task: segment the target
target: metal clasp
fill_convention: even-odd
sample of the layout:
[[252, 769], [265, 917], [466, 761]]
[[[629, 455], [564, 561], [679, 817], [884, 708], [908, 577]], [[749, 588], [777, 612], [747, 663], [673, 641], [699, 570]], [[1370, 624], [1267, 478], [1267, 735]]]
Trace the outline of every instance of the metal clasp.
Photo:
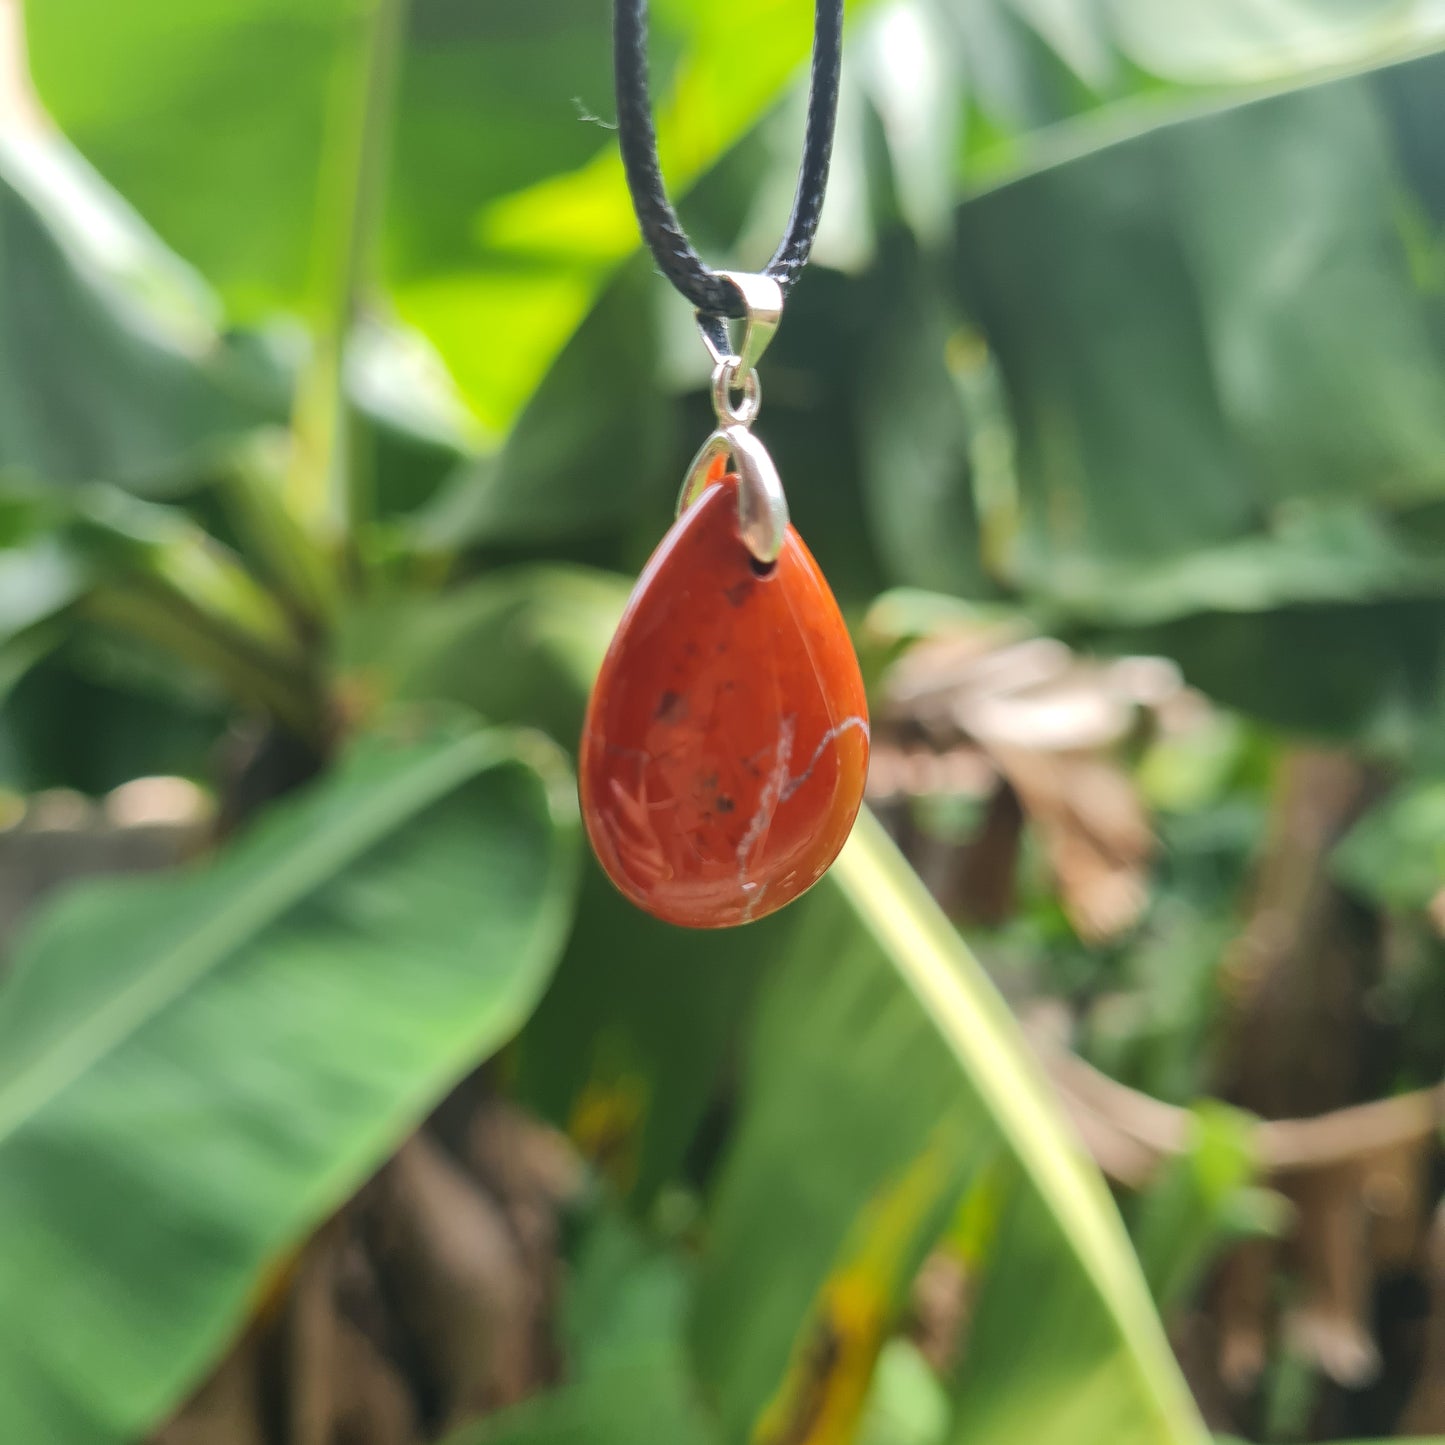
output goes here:
[[678, 500], [679, 515], [706, 487], [708, 474], [717, 458], [730, 453], [738, 478], [739, 533], [752, 556], [760, 563], [771, 564], [780, 555], [789, 522], [788, 506], [778, 473], [765, 447], [749, 430], [761, 405], [761, 388], [755, 367], [779, 325], [783, 301], [781, 286], [771, 276], [720, 272], [742, 295], [745, 311], [742, 337], [736, 351], [722, 349], [721, 341], [732, 345], [724, 322], [698, 315], [703, 339], [715, 363], [711, 381], [711, 395], [719, 426], [704, 443], [688, 469]]
[[677, 509], [679, 515], [704, 491], [712, 464], [720, 456], [730, 454], [738, 477], [739, 532], [746, 547], [757, 561], [766, 565], [775, 561], [781, 552], [789, 522], [788, 506], [779, 475], [764, 445], [744, 426], [735, 424], [719, 428], [708, 437], [687, 470]]
[[[745, 376], [756, 368], [779, 325], [783, 306], [783, 293], [780, 285], [774, 278], [761, 274], [721, 271], [716, 274], [730, 283], [740, 295], [745, 309], [742, 340], [738, 347], [732, 349], [725, 320], [697, 315], [703, 340], [715, 363], [735, 360], [737, 376]], [[720, 340], [729, 342], [727, 349], [720, 345]]]

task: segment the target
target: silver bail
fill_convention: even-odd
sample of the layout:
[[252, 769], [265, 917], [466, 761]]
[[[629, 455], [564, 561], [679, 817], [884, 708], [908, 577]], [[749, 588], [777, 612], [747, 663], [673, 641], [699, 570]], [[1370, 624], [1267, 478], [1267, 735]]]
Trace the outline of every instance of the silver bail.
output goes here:
[[789, 523], [789, 510], [779, 475], [765, 447], [749, 430], [739, 425], [731, 425], [722, 429], [739, 478], [738, 497], [740, 535], [751, 554], [759, 563], [772, 564], [781, 552]]
[[735, 377], [744, 378], [757, 366], [779, 325], [783, 307], [783, 294], [780, 284], [772, 277], [762, 274], [719, 271], [717, 275], [730, 283], [741, 296], [745, 311], [742, 340], [736, 351], [725, 351], [718, 345], [718, 334], [727, 335], [726, 321], [714, 328], [707, 323], [713, 319], [698, 315], [699, 327], [705, 344], [715, 363], [734, 360], [733, 373]]
[[772, 564], [781, 553], [789, 523], [789, 510], [780, 477], [765, 447], [744, 425], [732, 424], [721, 427], [708, 437], [690, 464], [677, 502], [678, 516], [705, 490], [709, 471], [717, 457], [730, 455], [738, 478], [737, 492], [740, 536], [749, 553], [762, 565]]
[[[713, 463], [722, 455], [731, 455], [738, 482], [739, 533], [754, 560], [767, 566], [776, 560], [783, 548], [790, 516], [779, 476], [765, 447], [749, 430], [760, 406], [761, 390], [755, 366], [776, 332], [784, 300], [780, 283], [764, 274], [718, 272], [742, 295], [745, 311], [742, 339], [736, 352], [722, 350], [718, 339], [731, 345], [725, 322], [698, 314], [699, 329], [715, 364], [711, 381], [711, 393], [718, 426], [699, 450], [686, 474], [678, 503], [679, 515], [703, 492]], [[741, 400], [733, 400], [734, 391], [741, 391]]]

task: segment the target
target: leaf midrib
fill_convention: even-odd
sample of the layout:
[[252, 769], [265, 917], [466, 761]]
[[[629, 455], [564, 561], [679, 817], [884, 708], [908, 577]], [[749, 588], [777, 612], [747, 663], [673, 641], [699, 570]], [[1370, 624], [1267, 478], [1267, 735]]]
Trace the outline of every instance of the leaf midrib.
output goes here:
[[[1040, 1141], [1060, 1132], [1037, 1088], [1012, 1089], [1004, 1082], [1028, 1064], [992, 1027], [988, 1009], [972, 981], [950, 964], [946, 952], [965, 948], [951, 931], [945, 943], [932, 916], [923, 916], [887, 857], [877, 855], [886, 842], [877, 823], [866, 812], [836, 865], [841, 878], [855, 880], [848, 890], [851, 900], [949, 1046], [959, 1068], [999, 1125], [1000, 1132], [1056, 1219], [1063, 1204], [1074, 1203], [1066, 1234], [1072, 1251], [1119, 1330], [1147, 1394], [1181, 1445], [1207, 1439], [1196, 1427], [1192, 1409], [1161, 1329], [1156, 1325], [1144, 1286], [1127, 1271], [1129, 1247], [1121, 1229], [1111, 1229], [1101, 1190], [1093, 1191], [1073, 1152], [1040, 1147]], [[985, 1027], [968, 1032], [967, 1019], [976, 1017]]]
[[283, 854], [252, 883], [100, 1009], [88, 1015], [0, 1093], [0, 1146], [55, 1098], [259, 931], [405, 821], [488, 767], [517, 758], [516, 751], [494, 736], [472, 736], [456, 741], [440, 753], [420, 761], [369, 796], [347, 827], [334, 826]]
[[1352, 60], [1339, 60], [1287, 75], [1195, 86], [1182, 82], [1180, 96], [1140, 94], [1018, 132], [1011, 141], [1026, 157], [1015, 164], [981, 162], [967, 169], [959, 179], [954, 208], [961, 208], [1033, 177], [1053, 171], [1152, 134], [1172, 130], [1254, 105], [1360, 78], [1445, 53], [1445, 25], [1419, 38], [1386, 45]]

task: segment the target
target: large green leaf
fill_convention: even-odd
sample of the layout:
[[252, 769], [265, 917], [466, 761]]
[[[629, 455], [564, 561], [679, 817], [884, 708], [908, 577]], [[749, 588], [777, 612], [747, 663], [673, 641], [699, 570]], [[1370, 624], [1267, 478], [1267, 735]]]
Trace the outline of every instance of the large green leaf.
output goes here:
[[173, 676], [168, 659], [135, 669], [129, 656], [118, 656], [92, 632], [63, 630], [61, 644], [41, 659], [22, 658], [26, 668], [0, 706], [0, 786], [21, 794], [49, 788], [65, 788], [98, 797], [136, 778], [168, 773], [207, 781], [213, 776], [217, 750], [235, 718], [227, 699], [213, 689], [195, 686], [193, 678]]
[[655, 378], [658, 343], [652, 305], [652, 273], [635, 263], [623, 268], [571, 339], [522, 412], [500, 452], [457, 469], [437, 497], [414, 521], [414, 539], [425, 549], [449, 550], [467, 544], [532, 545], [617, 529], [633, 518], [648, 483], [656, 481], [667, 415]]
[[[886, 218], [901, 218], [930, 246], [943, 239], [956, 195], [996, 186], [1168, 123], [1330, 77], [1396, 62], [1438, 48], [1445, 40], [1445, 19], [1435, 7], [1406, 0], [1368, 0], [1348, 6], [1324, 0], [1238, 0], [1231, 4], [1197, 7], [1183, 18], [1175, 6], [1152, 0], [1090, 5], [1041, 0], [887, 0], [863, 23], [845, 73], [838, 173], [848, 191], [861, 146], [849, 127], [855, 89], [879, 124]], [[818, 254], [825, 259], [859, 254], [856, 222], [838, 242], [826, 217]]]
[[628, 595], [624, 578], [578, 567], [537, 566], [502, 569], [441, 596], [409, 593], [358, 604], [343, 620], [334, 661], [342, 690], [369, 708], [395, 701], [458, 703], [492, 721], [538, 727], [571, 749], [579, 738], [586, 697]]
[[1445, 18], [1433, 6], [1398, 0], [1367, 0], [1344, 6], [1324, 0], [1244, 0], [1226, 6], [1198, 7], [1185, 16], [1161, 0], [1132, 0], [1090, 7], [1032, 0], [930, 0], [945, 19], [966, 74], [967, 104], [960, 157], [969, 180], [985, 183], [1154, 125], [1173, 114], [1230, 101], [1244, 92], [1284, 88], [1348, 70], [1389, 63], [1439, 45], [1445, 38]]
[[685, 1176], [710, 1108], [724, 1096], [737, 1046], [761, 979], [780, 964], [790, 933], [783, 920], [765, 920], [741, 938], [726, 930], [686, 935], [644, 914], [620, 896], [596, 866], [586, 868], [575, 929], [550, 990], [520, 1037], [516, 1081], [519, 1094], [530, 1106], [569, 1131], [575, 1143], [634, 1207], [645, 1208], [663, 1187]]
[[[1016, 419], [1025, 528], [1018, 580], [1081, 611], [1185, 612], [1234, 590], [1258, 606], [1281, 598], [1315, 599], [1332, 587], [1360, 597], [1426, 588], [1431, 567], [1381, 519], [1339, 514], [1339, 499], [1396, 508], [1441, 496], [1445, 481], [1445, 310], [1419, 251], [1432, 243], [1416, 234], [1439, 206], [1438, 177], [1405, 170], [1415, 134], [1438, 128], [1441, 61], [1432, 59], [1247, 105], [1133, 139], [977, 198], [961, 210], [961, 279], [1002, 365]], [[1150, 566], [1209, 547], [1219, 551], [1212, 575], [1201, 564], [1178, 575], [1173, 593]], [[1413, 103], [1408, 126], [1389, 98], [1408, 89]], [[1271, 586], [1264, 580], [1278, 564], [1287, 576]]]
[[241, 435], [278, 415], [274, 374], [229, 352], [173, 271], [174, 263], [60, 143], [19, 131], [0, 138], [0, 484], [115, 482], [144, 494], [161, 495], [189, 484], [204, 465], [215, 462]]
[[1412, 753], [1437, 770], [1442, 762], [1439, 716], [1445, 691], [1445, 600], [1384, 601], [1377, 604], [1285, 607], [1251, 615], [1230, 612], [1198, 613], [1159, 627], [1140, 629], [1112, 640], [1125, 647], [1163, 653], [1179, 660], [1189, 681], [1218, 702], [1295, 731], [1363, 738], [1399, 756]]
[[876, 1354], [918, 1262], [965, 1194], [972, 1198], [985, 1291], [970, 1331], [953, 1435], [958, 1441], [1199, 1442], [1203, 1437], [1106, 1188], [1065, 1125], [1005, 1006], [875, 821], [865, 816], [829, 878], [792, 914], [793, 930], [777, 973], [764, 989], [734, 1135], [711, 1203], [694, 1328], [696, 1364], [733, 1440], [780, 1441], [842, 1426], [860, 1406]]
[[208, 868], [179, 878], [89, 887], [68, 896], [27, 935], [0, 999], [0, 1233], [14, 1244], [0, 1255], [0, 1418], [6, 1438], [80, 1445], [133, 1439], [177, 1400], [240, 1325], [264, 1267], [344, 1198], [457, 1077], [517, 1030], [545, 984], [568, 925], [575, 856], [571, 778], [553, 749], [532, 735], [461, 731], [426, 741], [369, 740], [323, 783], [277, 809]]
[[964, 595], [987, 591], [971, 455], [965, 357], [980, 348], [968, 345], [959, 319], [950, 316], [948, 295], [911, 246], [896, 245], [885, 251], [869, 294], [879, 314], [871, 322], [860, 354], [858, 416], [863, 491], [871, 531], [893, 584]]

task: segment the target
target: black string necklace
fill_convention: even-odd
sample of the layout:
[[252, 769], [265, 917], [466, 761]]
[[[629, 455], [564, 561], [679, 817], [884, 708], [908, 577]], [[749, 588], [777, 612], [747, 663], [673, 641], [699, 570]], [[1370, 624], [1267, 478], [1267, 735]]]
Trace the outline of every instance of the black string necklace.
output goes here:
[[[649, 91], [647, 50], [648, 0], [614, 0], [614, 56], [619, 144], [625, 172], [641, 233], [662, 273], [704, 318], [740, 318], [746, 314], [745, 300], [732, 281], [707, 266], [694, 250], [668, 198], [661, 173]], [[843, 0], [816, 0], [814, 44], [803, 153], [792, 211], [784, 237], [762, 273], [777, 281], [785, 296], [807, 262], [821, 212], [833, 142], [840, 79]]]

